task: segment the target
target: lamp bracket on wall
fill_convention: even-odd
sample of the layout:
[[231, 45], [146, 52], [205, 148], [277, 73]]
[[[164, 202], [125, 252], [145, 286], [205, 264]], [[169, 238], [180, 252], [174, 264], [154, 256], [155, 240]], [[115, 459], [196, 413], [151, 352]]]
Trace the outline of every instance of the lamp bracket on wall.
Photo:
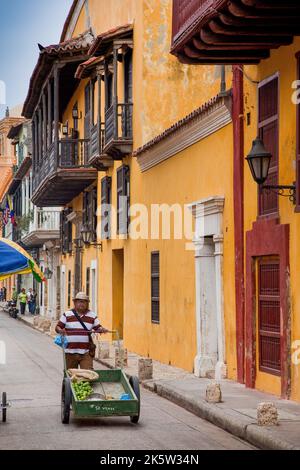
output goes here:
[[263, 185], [262, 184], [261, 189], [268, 190], [273, 192], [280, 196], [288, 197], [290, 201], [294, 204], [296, 204], [296, 186], [294, 185]]

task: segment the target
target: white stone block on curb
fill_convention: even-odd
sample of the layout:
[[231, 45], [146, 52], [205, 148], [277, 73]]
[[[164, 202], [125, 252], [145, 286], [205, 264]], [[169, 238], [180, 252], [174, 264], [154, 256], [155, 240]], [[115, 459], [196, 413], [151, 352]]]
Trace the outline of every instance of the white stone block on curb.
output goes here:
[[263, 402], [258, 405], [257, 410], [257, 417], [258, 425], [261, 426], [271, 426], [278, 425], [278, 411], [274, 403], [270, 402]]
[[110, 343], [107, 341], [98, 341], [98, 356], [97, 356], [99, 360], [104, 359], [108, 359], [110, 355]]
[[121, 348], [116, 348], [115, 351], [115, 368], [122, 368], [127, 366], [128, 364], [128, 353], [127, 349]]
[[222, 402], [222, 395], [221, 388], [220, 384], [216, 382], [213, 382], [209, 384], [206, 389], [206, 401], [210, 403], [218, 403]]
[[140, 382], [144, 381], [145, 380], [149, 380], [153, 379], [153, 363], [152, 359], [148, 358], [140, 358], [138, 361], [138, 377]]
[[55, 329], [57, 324], [57, 321], [51, 321], [50, 331], [50, 335], [53, 337], [55, 337], [57, 333], [56, 333]]

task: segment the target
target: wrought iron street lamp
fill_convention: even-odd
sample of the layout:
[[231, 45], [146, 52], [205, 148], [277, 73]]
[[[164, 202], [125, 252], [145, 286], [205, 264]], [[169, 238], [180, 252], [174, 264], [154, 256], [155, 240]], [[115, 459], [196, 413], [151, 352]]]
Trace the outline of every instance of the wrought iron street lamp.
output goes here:
[[62, 127], [62, 134], [65, 136], [69, 135], [68, 134], [68, 123], [65, 123]]
[[87, 225], [84, 225], [81, 231], [81, 233], [82, 239], [85, 245], [90, 245], [91, 243], [91, 231]]
[[[291, 185], [262, 185], [267, 180], [269, 171], [272, 154], [266, 150], [264, 145], [263, 140], [258, 137], [252, 142], [252, 148], [246, 159], [249, 165], [250, 170], [253, 178], [255, 182], [259, 185], [261, 189], [266, 190], [271, 190], [275, 191], [278, 195], [287, 196], [295, 205], [296, 192], [296, 188], [295, 184]], [[284, 193], [287, 191], [287, 194]]]
[[92, 232], [89, 226], [85, 224], [86, 225], [83, 225], [81, 232], [81, 238], [85, 246], [91, 246], [100, 247], [102, 252], [102, 243], [94, 242], [92, 240]]
[[272, 154], [265, 149], [263, 142], [258, 136], [252, 143], [252, 148], [249, 154], [246, 158], [250, 168], [253, 177], [256, 183], [260, 185], [264, 183], [268, 177], [268, 173], [270, 165]]
[[51, 268], [46, 267], [44, 273], [45, 278], [48, 280], [52, 279], [53, 273], [50, 269]]
[[78, 120], [82, 118], [82, 114], [81, 110], [80, 113], [77, 107], [74, 107], [72, 110], [72, 116], [74, 120]]

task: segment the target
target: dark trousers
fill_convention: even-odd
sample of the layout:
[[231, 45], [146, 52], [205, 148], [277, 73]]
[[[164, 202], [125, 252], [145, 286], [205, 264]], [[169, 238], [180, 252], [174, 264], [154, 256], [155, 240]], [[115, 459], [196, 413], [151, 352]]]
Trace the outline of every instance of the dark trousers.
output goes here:
[[21, 315], [25, 315], [26, 305], [26, 303], [24, 303], [20, 302], [20, 311]]

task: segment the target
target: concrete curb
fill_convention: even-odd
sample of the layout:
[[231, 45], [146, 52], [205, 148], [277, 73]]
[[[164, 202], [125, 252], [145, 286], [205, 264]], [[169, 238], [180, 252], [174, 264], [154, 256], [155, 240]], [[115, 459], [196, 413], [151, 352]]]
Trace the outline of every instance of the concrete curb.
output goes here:
[[26, 321], [25, 319], [19, 316], [18, 315], [18, 320], [22, 322], [33, 329], [37, 330], [38, 331], [43, 332], [39, 330], [34, 326], [35, 325], [31, 323]]
[[[148, 380], [140, 383], [144, 388], [174, 403], [201, 418], [206, 420], [239, 438], [263, 450], [299, 450], [299, 448], [294, 446], [289, 443], [274, 436], [270, 429], [258, 426], [250, 419], [233, 410], [225, 410], [216, 405], [212, 404], [200, 399], [196, 401], [187, 396], [183, 391], [179, 393], [166, 384], [153, 380]], [[107, 361], [94, 358], [97, 362], [110, 369], [115, 368]], [[28, 326], [42, 333], [47, 334], [34, 326], [34, 325], [19, 317], [22, 322]]]
[[190, 398], [185, 397], [183, 393], [179, 393], [164, 384], [155, 383], [150, 386], [143, 384], [148, 390], [156, 392], [160, 396], [167, 399], [196, 415], [229, 432], [233, 435], [244, 440], [261, 449], [266, 450], [297, 450], [297, 448], [289, 443], [274, 436], [270, 430], [259, 426], [255, 424], [248, 418], [244, 418], [236, 412], [231, 414], [223, 410], [216, 405], [210, 404], [203, 400], [195, 401]]

